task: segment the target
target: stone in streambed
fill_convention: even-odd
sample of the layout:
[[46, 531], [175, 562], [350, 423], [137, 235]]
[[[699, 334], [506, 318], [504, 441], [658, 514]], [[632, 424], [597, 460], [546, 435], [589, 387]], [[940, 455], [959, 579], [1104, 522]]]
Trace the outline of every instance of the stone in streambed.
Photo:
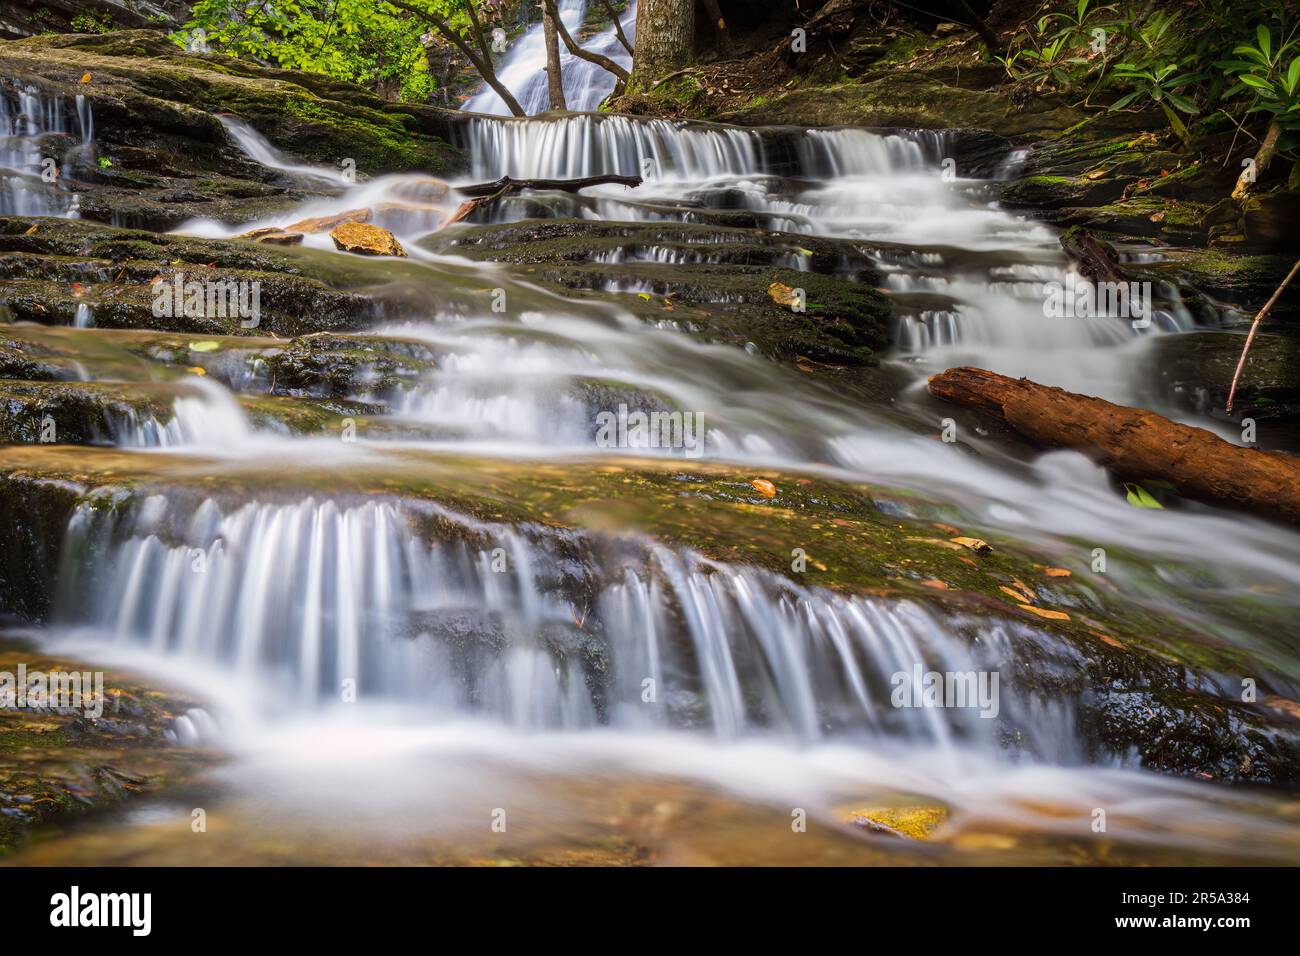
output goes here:
[[241, 234], [234, 238], [249, 240], [266, 244], [287, 246], [301, 244], [303, 240], [303, 233], [286, 231], [273, 227], [265, 227]]
[[306, 233], [328, 232], [344, 224], [357, 223], [369, 223], [372, 217], [372, 209], [362, 207], [327, 216], [305, 218], [289, 225], [284, 227], [285, 231], [294, 231]]
[[365, 255], [393, 256], [404, 257], [408, 255], [392, 233], [381, 227], [355, 222], [348, 222], [333, 228], [329, 234], [336, 247], [342, 251]]

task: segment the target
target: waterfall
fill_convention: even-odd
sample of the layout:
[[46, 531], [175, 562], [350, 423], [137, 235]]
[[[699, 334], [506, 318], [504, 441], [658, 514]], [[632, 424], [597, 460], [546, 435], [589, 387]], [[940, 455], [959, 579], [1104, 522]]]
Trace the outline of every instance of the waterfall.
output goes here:
[[0, 215], [77, 217], [78, 195], [66, 196], [62, 184], [67, 163], [77, 149], [89, 148], [93, 141], [93, 116], [91, 104], [83, 94], [75, 96], [75, 109], [69, 111], [63, 97], [44, 94], [31, 87], [13, 88], [0, 84]]
[[[807, 743], [843, 735], [1000, 749], [989, 721], [975, 708], [901, 708], [890, 704], [897, 685], [917, 669], [969, 673], [1009, 667], [1017, 646], [1044, 640], [1031, 630], [994, 625], [977, 645], [960, 636], [971, 622], [939, 618], [910, 602], [850, 596], [804, 587], [769, 572], [708, 560], [693, 552], [631, 540], [609, 542], [477, 522], [429, 505], [429, 511], [386, 500], [357, 503], [309, 498], [296, 504], [250, 503], [229, 509], [209, 498], [190, 508], [181, 499], [150, 496], [129, 507], [80, 506], [68, 524], [56, 623], [220, 671], [255, 684], [259, 698], [322, 708], [353, 686], [362, 700], [419, 703], [436, 719], [474, 716], [533, 730], [610, 726], [624, 730], [670, 728], [725, 737], [767, 733]], [[1061, 758], [1071, 746], [1069, 712], [1003, 684], [999, 704], [1004, 720], [1023, 721], [1033, 744]], [[418, 530], [436, 524], [445, 530], [432, 540]]]
[[[513, 95], [529, 116], [549, 109], [544, 30], [540, 19], [512, 46], [497, 70], [498, 79]], [[566, 104], [569, 110], [584, 112], [595, 110], [614, 88], [616, 77], [602, 67], [571, 55], [562, 41], [558, 41]], [[629, 70], [632, 59], [620, 42], [612, 24], [598, 34], [584, 41], [576, 35], [587, 11], [587, 0], [561, 0], [558, 5], [560, 17], [571, 36], [588, 51], [605, 55]], [[462, 107], [468, 111], [508, 116], [509, 110], [498, 94], [485, 83]], [[624, 31], [632, 43], [635, 28], [636, 5], [633, 1], [619, 19]]]
[[208, 447], [224, 451], [233, 451], [248, 445], [253, 440], [255, 432], [242, 408], [228, 390], [216, 383], [201, 378], [187, 384], [187, 393], [174, 398], [171, 417], [162, 420], [151, 414], [141, 414], [128, 408], [124, 414], [111, 418], [109, 430], [116, 445], [141, 448], [174, 448], [184, 446]]
[[342, 186], [351, 184], [352, 180], [347, 179], [341, 171], [325, 167], [301, 163], [277, 150], [267, 139], [248, 123], [233, 116], [217, 116], [229, 136], [240, 149], [253, 160], [262, 165], [297, 178], [304, 178], [315, 182]]

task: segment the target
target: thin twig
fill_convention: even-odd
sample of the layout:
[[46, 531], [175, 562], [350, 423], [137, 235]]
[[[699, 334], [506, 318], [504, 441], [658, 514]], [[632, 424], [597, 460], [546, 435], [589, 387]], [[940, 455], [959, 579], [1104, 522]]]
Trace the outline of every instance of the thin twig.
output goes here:
[[1269, 300], [1254, 318], [1233, 377], [1226, 405], [1226, 412], [1231, 413], [1236, 389], [1247, 358], [1248, 353], [1259, 325], [1275, 303], [1300, 268], [1300, 258], [1295, 264]]

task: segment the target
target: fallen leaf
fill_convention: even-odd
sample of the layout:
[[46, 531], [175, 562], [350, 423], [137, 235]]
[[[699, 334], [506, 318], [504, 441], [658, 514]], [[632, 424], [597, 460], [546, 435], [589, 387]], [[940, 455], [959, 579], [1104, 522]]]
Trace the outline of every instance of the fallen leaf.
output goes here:
[[931, 544], [957, 551], [962, 550], [962, 546], [951, 541], [937, 538], [913, 537], [909, 537], [908, 540], [923, 543]]
[[1163, 506], [1140, 485], [1132, 483], [1124, 483], [1127, 501], [1132, 505], [1143, 508], [1163, 510]]
[[218, 342], [209, 340], [195, 342], [190, 345], [190, 350], [197, 352], [209, 352], [217, 350], [220, 347]]
[[1026, 593], [1019, 591], [1007, 586], [1000, 586], [1000, 590], [1012, 597], [1018, 602], [1023, 602], [1027, 603], [1033, 601], [1033, 597]]
[[899, 807], [879, 806], [853, 807], [839, 811], [843, 818], [852, 825], [871, 832], [921, 839], [925, 839], [944, 822], [948, 815], [947, 807], [920, 805]]
[[767, 289], [769, 297], [777, 304], [788, 307], [793, 307], [800, 303], [801, 297], [794, 288], [778, 282], [772, 282]]
[[1263, 698], [1263, 703], [1267, 706], [1271, 708], [1285, 713], [1296, 719], [1300, 719], [1300, 703], [1289, 699], [1274, 695], [1270, 695]]
[[1165, 218], [1165, 212], [1159, 212], [1150, 216], [1150, 221], [1158, 223], [1163, 221]]
[[1019, 604], [1020, 608], [1043, 618], [1054, 620], [1070, 620], [1070, 616], [1066, 612], [1056, 611], [1025, 604]]
[[1120, 649], [1124, 649], [1125, 645], [1121, 642], [1110, 636], [1102, 632], [1090, 630], [1088, 633], [1097, 638], [1107, 645]]
[[922, 581], [921, 584], [928, 587], [941, 590], [950, 590], [950, 587], [944, 582], [940, 580], [931, 578]]
[[1072, 572], [1067, 569], [1055, 567], [1047, 567], [1044, 572], [1048, 577], [1068, 577], [1072, 576]]
[[207, 371], [203, 368], [198, 366], [194, 366], [187, 369], [187, 370], [192, 373], [198, 376], [205, 376]]
[[759, 493], [768, 498], [772, 498], [776, 496], [777, 492], [776, 486], [771, 482], [765, 479], [753, 479], [750, 483]]
[[29, 236], [35, 234], [38, 230], [39, 227], [38, 224], [32, 224], [24, 233], [25, 236]]
[[993, 552], [992, 547], [986, 542], [981, 539], [961, 536], [950, 539], [955, 543], [981, 554]]
[[83, 74], [83, 75], [80, 81], [83, 84], [89, 84], [92, 80], [92, 75], [89, 71]]

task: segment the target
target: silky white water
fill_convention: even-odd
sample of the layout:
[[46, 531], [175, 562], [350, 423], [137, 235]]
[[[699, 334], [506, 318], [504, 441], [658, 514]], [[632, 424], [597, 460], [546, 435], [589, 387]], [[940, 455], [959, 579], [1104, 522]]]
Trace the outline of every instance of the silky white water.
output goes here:
[[76, 191], [65, 186], [69, 163], [88, 151], [94, 136], [93, 111], [88, 100], [79, 94], [71, 105], [63, 97], [47, 94], [30, 87], [20, 87], [11, 91], [0, 88], [0, 215], [78, 217], [78, 197]]
[[[542, 22], [538, 19], [514, 42], [497, 68], [498, 80], [510, 90], [526, 114], [533, 116], [550, 108], [546, 70], [546, 52]], [[615, 88], [616, 76], [606, 69], [570, 54], [562, 40], [557, 40], [567, 109], [583, 112], [595, 110], [603, 99]], [[577, 32], [588, 9], [588, 0], [560, 0], [558, 7], [560, 16], [570, 35], [588, 51], [606, 56], [626, 69], [630, 69], [631, 56], [619, 41], [612, 25], [584, 41]], [[485, 82], [461, 108], [471, 112], [502, 115], [511, 115], [502, 98]], [[635, 36], [636, 3], [631, 1], [620, 18], [624, 33], [633, 45]]]
[[[1030, 627], [972, 622], [909, 602], [839, 595], [628, 536], [560, 542], [538, 529], [486, 525], [446, 512], [463, 533], [432, 541], [412, 531], [434, 506], [400, 501], [350, 501], [316, 490], [291, 503], [256, 493], [244, 505], [178, 494], [150, 497], [109, 513], [87, 506], [72, 520], [56, 628], [70, 644], [160, 668], [209, 692], [222, 739], [245, 755], [239, 787], [269, 780], [284, 795], [363, 765], [401, 803], [457, 751], [524, 772], [584, 773], [597, 764], [701, 780], [764, 803], [799, 799], [821, 814], [847, 793], [882, 786], [927, 795], [974, 817], [1014, 820], [1042, 833], [1060, 832], [1060, 818], [1015, 808], [1034, 801], [1078, 808], [1102, 798], [1140, 817], [1131, 838], [1167, 845], [1229, 845], [1264, 854], [1278, 833], [1201, 786], [1138, 772], [1133, 754], [1084, 755], [1073, 702], [1013, 682], [1021, 654], [1041, 652], [1033, 667], [1068, 666], [1071, 649]], [[709, 208], [748, 209], [782, 232], [863, 239], [890, 292], [944, 295], [948, 306], [903, 314], [886, 366], [906, 384], [891, 408], [853, 400], [745, 348], [705, 344], [677, 314], [652, 327], [614, 304], [565, 300], [510, 277], [504, 269], [422, 252], [415, 242], [440, 219], [389, 220], [430, 289], [427, 314], [382, 326], [379, 333], [421, 342], [437, 355], [436, 368], [386, 400], [392, 419], [429, 427], [430, 437], [401, 439], [422, 452], [548, 459], [599, 455], [592, 421], [610, 397], [704, 415], [707, 458], [911, 488], [953, 504], [966, 534], [1016, 537], [1084, 576], [1098, 547], [1111, 554], [1105, 583], [1125, 599], [1250, 652], [1281, 680], [1300, 681], [1293, 634], [1260, 634], [1231, 610], [1233, 597], [1252, 592], [1277, 612], [1299, 612], [1300, 537], [1266, 522], [1202, 509], [1163, 513], [1130, 507], [1099, 468], [1070, 452], [1024, 461], [974, 435], [962, 435], [980, 457], [935, 440], [942, 415], [919, 396], [927, 372], [972, 363], [1183, 416], [1148, 394], [1140, 377], [1149, 338], [1191, 328], [1188, 313], [1168, 294], [1146, 330], [1119, 318], [1047, 318], [1042, 288], [1069, 272], [1052, 229], [998, 209], [984, 182], [943, 177], [944, 136], [843, 130], [799, 133], [793, 155], [764, 131], [589, 116], [531, 121], [471, 119], [467, 132], [474, 181], [510, 176], [644, 175], [641, 188], [600, 187], [553, 199], [559, 213], [613, 221], [687, 221]], [[252, 428], [212, 387], [164, 425], [141, 423], [126, 444], [199, 448], [206, 455], [324, 473], [395, 444], [273, 437]], [[1004, 675], [1001, 715], [888, 707], [889, 677], [918, 663], [944, 671], [989, 670]], [[307, 204], [297, 216], [379, 204], [419, 177], [382, 177]], [[505, 291], [516, 306], [499, 315], [440, 301], [437, 290], [451, 278]], [[250, 140], [249, 155], [292, 175], [312, 175]], [[224, 236], [248, 228], [196, 222], [184, 230]], [[1014, 747], [993, 730], [1008, 721], [1023, 731]], [[1168, 813], [1192, 821], [1186, 830], [1151, 819]], [[473, 773], [443, 784], [473, 795]], [[506, 201], [492, 215], [508, 221], [524, 206]], [[342, 682], [353, 681], [360, 705], [342, 703]]]

